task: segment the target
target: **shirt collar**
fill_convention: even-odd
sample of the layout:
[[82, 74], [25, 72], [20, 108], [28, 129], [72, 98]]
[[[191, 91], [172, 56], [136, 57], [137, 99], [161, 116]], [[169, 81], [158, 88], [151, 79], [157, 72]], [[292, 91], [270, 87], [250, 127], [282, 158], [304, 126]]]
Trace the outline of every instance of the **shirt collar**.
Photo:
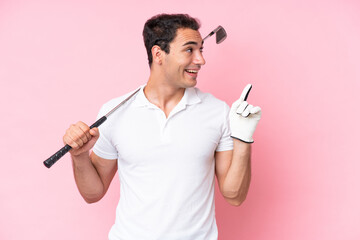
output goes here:
[[[201, 100], [197, 93], [196, 89], [194, 88], [186, 88], [183, 96], [178, 105], [179, 105], [183, 106], [196, 104], [201, 102]], [[140, 90], [133, 102], [134, 106], [139, 107], [147, 107], [154, 106], [146, 97], [144, 93], [144, 89], [146, 85], [142, 85]]]

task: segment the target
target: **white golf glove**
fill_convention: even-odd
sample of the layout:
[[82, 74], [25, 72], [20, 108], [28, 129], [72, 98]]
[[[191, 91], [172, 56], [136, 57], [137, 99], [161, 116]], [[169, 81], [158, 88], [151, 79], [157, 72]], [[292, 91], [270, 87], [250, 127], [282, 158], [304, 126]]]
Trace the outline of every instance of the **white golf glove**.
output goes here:
[[253, 143], [254, 141], [252, 137], [258, 123], [261, 117], [261, 108], [257, 106], [255, 107], [251, 105], [246, 101], [252, 86], [250, 83], [244, 89], [239, 99], [233, 103], [229, 114], [231, 134], [231, 137], [235, 138], [247, 143]]

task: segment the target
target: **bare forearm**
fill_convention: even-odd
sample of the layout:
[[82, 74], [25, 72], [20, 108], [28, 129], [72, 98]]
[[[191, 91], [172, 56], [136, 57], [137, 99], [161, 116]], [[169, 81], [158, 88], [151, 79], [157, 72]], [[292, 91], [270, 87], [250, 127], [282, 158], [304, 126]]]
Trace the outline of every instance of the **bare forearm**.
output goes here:
[[86, 202], [91, 203], [95, 202], [101, 199], [104, 191], [104, 187], [100, 177], [96, 169], [92, 163], [88, 152], [78, 156], [72, 156], [72, 161], [75, 181], [80, 193]]
[[223, 186], [223, 191], [225, 196], [233, 201], [235, 205], [240, 205], [245, 199], [247, 195], [249, 189], [251, 176], [251, 145], [234, 139], [234, 147], [232, 159], [231, 164], [229, 167]]

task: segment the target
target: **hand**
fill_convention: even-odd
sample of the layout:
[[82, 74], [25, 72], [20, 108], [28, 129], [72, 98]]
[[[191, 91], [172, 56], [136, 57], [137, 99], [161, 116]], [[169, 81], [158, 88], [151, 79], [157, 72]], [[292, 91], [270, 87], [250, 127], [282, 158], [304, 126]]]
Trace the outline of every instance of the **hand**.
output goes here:
[[67, 144], [73, 148], [69, 152], [74, 156], [78, 156], [86, 152], [90, 152], [88, 151], [94, 146], [96, 142], [99, 137], [99, 133], [98, 128], [94, 128], [90, 129], [89, 126], [82, 122], [79, 122], [75, 124], [72, 124], [66, 132], [63, 138], [64, 145], [65, 144]]
[[261, 108], [257, 106], [255, 107], [251, 105], [246, 101], [252, 86], [250, 83], [244, 89], [239, 99], [233, 103], [229, 114], [231, 133], [231, 137], [235, 138], [247, 143], [253, 143], [254, 141], [252, 137], [258, 123], [261, 117]]

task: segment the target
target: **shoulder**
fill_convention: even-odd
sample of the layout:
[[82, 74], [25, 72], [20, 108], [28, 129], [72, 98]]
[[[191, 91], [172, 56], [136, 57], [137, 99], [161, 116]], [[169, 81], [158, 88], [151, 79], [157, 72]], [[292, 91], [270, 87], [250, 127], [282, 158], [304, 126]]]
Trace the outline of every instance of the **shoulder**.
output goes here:
[[197, 88], [194, 88], [194, 90], [199, 98], [201, 99], [201, 103], [205, 105], [210, 106], [213, 108], [217, 108], [226, 109], [226, 111], [229, 107], [228, 104], [224, 101], [217, 98], [213, 95], [210, 93], [204, 92]]
[[[101, 109], [100, 110], [99, 115], [105, 115], [113, 109], [119, 104], [132, 94], [135, 91], [139, 88], [143, 88], [143, 86], [140, 86], [134, 90], [127, 93], [121, 96], [113, 98], [102, 105]], [[134, 99], [128, 99], [130, 100], [126, 103], [129, 103]]]

